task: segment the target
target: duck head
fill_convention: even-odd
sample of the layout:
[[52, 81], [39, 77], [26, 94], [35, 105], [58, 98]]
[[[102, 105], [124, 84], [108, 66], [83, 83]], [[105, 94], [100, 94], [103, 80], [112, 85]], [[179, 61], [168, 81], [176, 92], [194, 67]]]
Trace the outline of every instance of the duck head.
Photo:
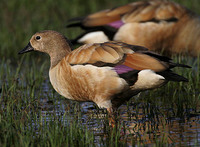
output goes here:
[[33, 35], [30, 40], [27, 46], [17, 54], [21, 54], [26, 53], [32, 51], [37, 51], [46, 53], [50, 56], [51, 60], [51, 67], [53, 67], [64, 57], [71, 52], [71, 44], [67, 38], [61, 34], [55, 31], [50, 30], [46, 30], [44, 31], [38, 32]]
[[19, 54], [21, 54], [32, 51], [37, 51], [44, 52], [50, 55], [53, 53], [60, 52], [58, 51], [65, 50], [67, 52], [71, 52], [71, 44], [66, 37], [59, 33], [55, 31], [50, 30], [46, 30], [44, 31], [38, 32], [34, 34], [31, 38], [29, 43], [28, 44], [24, 49], [19, 52]]

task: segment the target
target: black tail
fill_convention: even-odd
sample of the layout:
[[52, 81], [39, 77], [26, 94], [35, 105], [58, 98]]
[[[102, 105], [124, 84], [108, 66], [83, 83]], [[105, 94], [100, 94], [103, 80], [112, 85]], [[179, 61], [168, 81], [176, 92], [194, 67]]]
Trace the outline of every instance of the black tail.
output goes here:
[[76, 22], [72, 23], [66, 25], [67, 28], [74, 27], [82, 27], [82, 23], [80, 22]]
[[83, 16], [81, 17], [75, 17], [67, 20], [67, 22], [71, 23], [72, 22], [81, 22], [87, 17]]
[[75, 27], [79, 27], [85, 30], [87, 30], [89, 27], [84, 26], [84, 22], [83, 24], [85, 17], [75, 17], [77, 18], [72, 18], [68, 20], [67, 21], [68, 24], [65, 26], [68, 28]]
[[188, 79], [175, 73], [170, 70], [165, 71], [159, 72], [156, 73], [162, 76], [167, 80], [169, 81], [173, 81], [182, 82], [180, 81], [184, 82], [188, 82]]
[[175, 63], [175, 66], [178, 67], [190, 68], [192, 67], [184, 64]]

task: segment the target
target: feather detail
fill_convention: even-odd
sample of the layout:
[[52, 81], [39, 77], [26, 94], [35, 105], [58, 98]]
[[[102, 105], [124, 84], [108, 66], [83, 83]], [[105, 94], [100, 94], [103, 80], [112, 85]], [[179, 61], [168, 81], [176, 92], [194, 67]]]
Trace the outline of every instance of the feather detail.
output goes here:
[[112, 16], [114, 15], [109, 16], [108, 11], [110, 10], [105, 10], [103, 11], [102, 11], [98, 13], [93, 14], [87, 17], [84, 21], [84, 25], [89, 26], [97, 26], [107, 24], [111, 22], [113, 22], [119, 20], [120, 20], [120, 16], [118, 15]]
[[[119, 72], [131, 71], [131, 69], [138, 70], [150, 69], [156, 72], [164, 71], [165, 70], [172, 67], [176, 66], [176, 64], [172, 63], [170, 58], [163, 56], [161, 56], [155, 53], [147, 51], [147, 49], [143, 47], [139, 46], [130, 45], [125, 43], [114, 41], [111, 42], [99, 43], [84, 45], [73, 51], [65, 57], [65, 61], [69, 63], [74, 65], [77, 64], [94, 64], [97, 66], [99, 66], [95, 63], [99, 63], [101, 62], [100, 66], [105, 65], [112, 64]], [[125, 66], [116, 66], [119, 65], [122, 64]]]
[[83, 22], [85, 26], [96, 26], [105, 25], [120, 20], [122, 15], [132, 10], [132, 6], [129, 4], [127, 5], [123, 5], [125, 6], [118, 7], [111, 9], [104, 10], [90, 15], [85, 18], [84, 22]]
[[137, 22], [145, 22], [151, 20], [169, 20], [173, 18], [179, 19], [180, 18], [186, 13], [188, 13], [188, 9], [180, 5], [173, 2], [167, 1], [163, 1], [153, 0], [151, 1], [141, 1], [135, 2], [122, 6], [111, 9], [107, 9], [87, 16], [83, 21], [84, 26], [92, 27], [111, 24], [120, 20], [124, 23]]
[[[65, 57], [65, 60], [71, 64], [84, 64], [88, 63], [89, 64], [93, 64], [97, 62], [101, 62], [115, 64], [122, 60], [125, 54], [127, 53], [131, 53], [135, 52], [131, 49], [127, 47], [127, 44], [120, 42], [112, 41], [114, 42], [96, 43], [94, 44], [84, 45], [73, 51]], [[133, 45], [132, 47], [134, 47]]]
[[139, 70], [150, 69], [157, 72], [160, 71], [166, 70], [168, 68], [158, 60], [150, 56], [143, 54], [139, 53], [135, 53], [133, 54], [127, 54], [127, 58], [126, 56], [124, 63], [123, 64], [134, 69]]
[[136, 22], [145, 22], [151, 20], [168, 20], [174, 18], [178, 19], [182, 17], [188, 10], [182, 6], [177, 4], [173, 2], [165, 1], [145, 1], [141, 4], [136, 2], [132, 3], [133, 8], [131, 12], [125, 14], [122, 19], [125, 23]]

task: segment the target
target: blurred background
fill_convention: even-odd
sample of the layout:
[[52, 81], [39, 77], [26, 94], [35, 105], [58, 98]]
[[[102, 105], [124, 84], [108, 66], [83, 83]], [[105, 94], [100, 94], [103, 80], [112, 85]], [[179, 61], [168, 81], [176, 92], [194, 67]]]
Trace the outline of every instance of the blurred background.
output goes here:
[[[36, 0], [32, 1], [28, 0], [22, 0], [18, 1], [14, 0], [1, 0], [0, 11], [0, 59], [4, 58], [6, 59], [10, 58], [14, 60], [22, 57], [17, 55], [17, 52], [24, 47], [28, 42], [30, 38], [34, 33], [38, 31], [50, 29], [58, 31], [65, 35], [69, 38], [73, 38], [80, 34], [81, 30], [77, 29], [69, 29], [65, 28], [68, 19], [75, 17], [83, 16], [108, 8], [110, 8], [126, 4], [135, 1], [133, 0], [89, 0], [85, 1], [79, 0], [59, 0], [55, 1], [51, 0]], [[200, 2], [197, 0], [174, 0], [192, 10], [198, 14], [200, 14], [200, 8], [199, 10]]]

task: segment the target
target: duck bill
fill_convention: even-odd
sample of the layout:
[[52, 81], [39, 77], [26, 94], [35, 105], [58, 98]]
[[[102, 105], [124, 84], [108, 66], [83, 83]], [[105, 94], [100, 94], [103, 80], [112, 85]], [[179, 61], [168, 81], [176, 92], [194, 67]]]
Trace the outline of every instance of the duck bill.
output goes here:
[[30, 41], [27, 46], [17, 54], [21, 54], [32, 51], [35, 49], [31, 46]]

